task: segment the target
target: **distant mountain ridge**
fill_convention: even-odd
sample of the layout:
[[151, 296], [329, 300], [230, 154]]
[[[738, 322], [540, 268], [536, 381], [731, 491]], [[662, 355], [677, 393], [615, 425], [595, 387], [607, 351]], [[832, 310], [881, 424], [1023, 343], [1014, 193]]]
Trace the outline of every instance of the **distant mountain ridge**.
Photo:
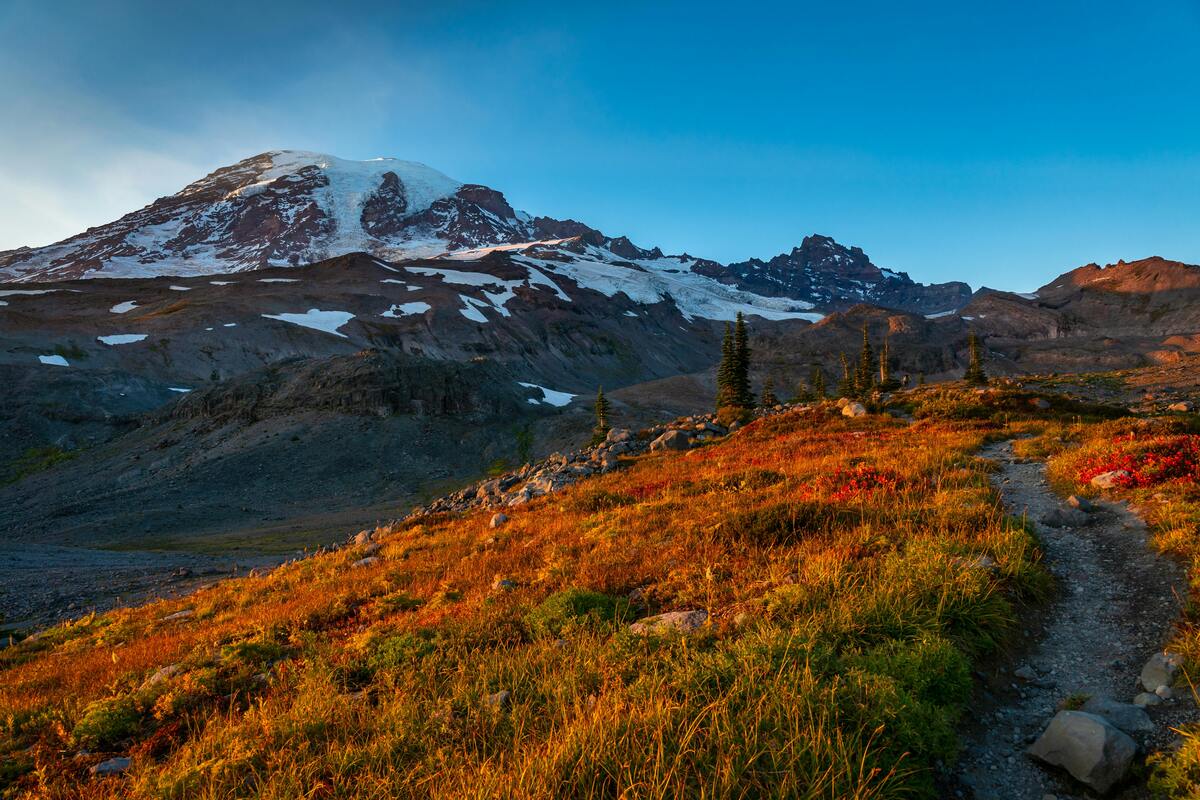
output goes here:
[[501, 192], [479, 184], [461, 183], [423, 164], [395, 159], [352, 161], [317, 153], [281, 150], [259, 154], [215, 171], [178, 192], [119, 219], [48, 246], [0, 252], [0, 282], [27, 282], [102, 277], [198, 276], [313, 263], [353, 252], [365, 252], [392, 263], [497, 248], [521, 251], [533, 248], [544, 256], [587, 252], [591, 259], [634, 270], [660, 267], [665, 270], [684, 268], [754, 295], [795, 300], [805, 309], [840, 310], [862, 301], [923, 313], [949, 312], [967, 303], [971, 290], [963, 283], [921, 285], [904, 274], [876, 267], [858, 247], [847, 248], [824, 236], [809, 236], [789, 254], [726, 265], [685, 255], [667, 257], [659, 248], [641, 248], [623, 236], [611, 237], [577, 220], [530, 215], [514, 209]]

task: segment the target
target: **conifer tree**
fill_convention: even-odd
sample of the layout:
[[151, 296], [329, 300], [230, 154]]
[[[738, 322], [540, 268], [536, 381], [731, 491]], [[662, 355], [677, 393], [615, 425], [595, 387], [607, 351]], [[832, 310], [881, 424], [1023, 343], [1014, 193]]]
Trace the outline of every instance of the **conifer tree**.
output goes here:
[[792, 402], [799, 403], [810, 402], [813, 398], [813, 393], [810, 386], [802, 380], [797, 382]]
[[968, 344], [970, 355], [970, 361], [963, 378], [969, 383], [979, 385], [985, 385], [989, 382], [982, 365], [983, 357], [977, 335], [972, 331], [969, 335]]
[[733, 394], [735, 398], [735, 404], [744, 408], [752, 408], [754, 404], [754, 398], [750, 385], [750, 350], [748, 342], [748, 333], [742, 312], [738, 312], [734, 327], [733, 347], [734, 351], [734, 373]]
[[841, 353], [840, 359], [842, 370], [842, 378], [838, 386], [838, 392], [841, 397], [851, 397], [857, 394], [854, 380], [851, 373], [849, 360], [845, 353]]
[[868, 323], [863, 324], [863, 342], [858, 365], [854, 381], [854, 385], [857, 395], [862, 396], [868, 395], [875, 385], [875, 363], [874, 354], [870, 344]]
[[726, 322], [722, 344], [722, 354], [717, 373], [717, 391], [716, 406], [719, 411], [723, 407], [734, 405], [734, 385], [735, 359], [732, 326]]
[[820, 365], [814, 364], [810, 378], [810, 386], [813, 394], [817, 400], [823, 400], [826, 396], [826, 389], [824, 373]]
[[772, 377], [768, 375], [764, 380], [760, 398], [761, 405], [765, 407], [773, 407], [779, 403], [774, 391], [774, 382]]
[[604, 440], [608, 435], [610, 428], [608, 419], [611, 408], [610, 403], [604, 395], [602, 385], [598, 390], [594, 406], [596, 423], [593, 433], [593, 442], [598, 443]]
[[892, 388], [892, 381], [890, 369], [890, 355], [889, 336], [885, 333], [880, 353], [879, 362], [879, 384], [882, 390], [886, 390]]

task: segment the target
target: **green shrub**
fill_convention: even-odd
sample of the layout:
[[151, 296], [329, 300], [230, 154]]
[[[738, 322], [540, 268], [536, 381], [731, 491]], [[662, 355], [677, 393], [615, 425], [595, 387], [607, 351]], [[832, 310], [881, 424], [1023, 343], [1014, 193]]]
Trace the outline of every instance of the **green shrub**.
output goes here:
[[572, 627], [612, 623], [623, 619], [627, 613], [628, 605], [626, 601], [597, 592], [579, 588], [569, 588], [550, 596], [525, 616], [525, 622], [533, 636], [555, 636]]
[[136, 733], [141, 723], [141, 714], [132, 697], [115, 697], [94, 702], [87, 706], [82, 717], [72, 732], [72, 738], [77, 744], [88, 747], [112, 747]]
[[405, 633], [378, 639], [368, 645], [367, 665], [375, 671], [399, 670], [434, 652], [435, 648], [428, 634], [422, 632], [417, 634]]

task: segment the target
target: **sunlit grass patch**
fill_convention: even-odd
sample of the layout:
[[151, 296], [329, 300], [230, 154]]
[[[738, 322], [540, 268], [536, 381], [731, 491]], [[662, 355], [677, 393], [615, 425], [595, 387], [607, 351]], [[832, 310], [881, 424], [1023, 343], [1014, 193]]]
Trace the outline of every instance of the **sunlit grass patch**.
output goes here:
[[[266, 576], [224, 581], [187, 599], [117, 612], [0, 654], [0, 718], [6, 718], [0, 761], [43, 741], [50, 767], [70, 751], [72, 731], [104, 733], [104, 747], [137, 756], [129, 777], [95, 785], [96, 797], [281, 798], [324, 794], [348, 797], [860, 797], [933, 796], [934, 763], [955, 757], [954, 729], [967, 698], [971, 660], [995, 650], [1015, 624], [1017, 608], [1047, 587], [1031, 532], [1002, 513], [985, 464], [972, 454], [1000, 428], [993, 422], [843, 418], [826, 408], [761, 419], [732, 438], [686, 454], [655, 455], [516, 509], [501, 529], [488, 528], [489, 512], [427, 517], [382, 529], [378, 564], [355, 568], [362, 548], [347, 548], [282, 567]], [[707, 612], [705, 624], [692, 635], [637, 636], [628, 627], [640, 615], [698, 609]], [[75, 773], [49, 768], [9, 778], [15, 796], [70, 792]], [[147, 678], [168, 663], [179, 668], [150, 692]], [[136, 712], [99, 726], [104, 706]]]

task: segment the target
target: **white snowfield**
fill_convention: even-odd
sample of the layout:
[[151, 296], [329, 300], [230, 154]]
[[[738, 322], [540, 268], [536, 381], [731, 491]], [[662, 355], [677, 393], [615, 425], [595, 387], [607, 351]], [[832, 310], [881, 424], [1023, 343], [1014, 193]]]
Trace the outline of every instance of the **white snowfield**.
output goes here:
[[[525, 252], [538, 246], [539, 252], [566, 239], [460, 251], [449, 256], [459, 262], [477, 261], [497, 250], [510, 251], [513, 262], [526, 266], [528, 278], [505, 280], [489, 274], [438, 267], [403, 265], [406, 271], [440, 279], [445, 283], [479, 288], [496, 287], [501, 291], [482, 293], [497, 311], [505, 316], [512, 316], [506, 305], [515, 295], [513, 289], [522, 286], [544, 286], [555, 292], [557, 298], [569, 302], [572, 298], [550, 276], [557, 275], [572, 281], [581, 288], [597, 291], [609, 298], [623, 292], [634, 303], [646, 305], [673, 300], [688, 322], [698, 318], [723, 321], [734, 320], [738, 312], [771, 320], [800, 319], [816, 322], [823, 318], [823, 314], [812, 312], [813, 305], [804, 301], [763, 296], [740, 290], [693, 271], [696, 260], [669, 256], [658, 259], [624, 259], [603, 248], [588, 246], [582, 255], [566, 250], [557, 250], [558, 258], [537, 258]], [[474, 311], [463, 309], [464, 316], [475, 319]], [[626, 312], [626, 316], [637, 316], [636, 312]]]
[[145, 340], [148, 334], [112, 334], [114, 335], [98, 336], [97, 340], [107, 345], [112, 346], [135, 343]]
[[463, 316], [470, 320], [480, 323], [487, 323], [489, 321], [480, 309], [489, 308], [488, 304], [475, 298], [460, 294], [459, 297], [463, 302], [464, 306], [458, 310]]
[[565, 392], [549, 389], [536, 384], [517, 381], [520, 386], [541, 391], [543, 395], [541, 400], [534, 398], [529, 398], [528, 403], [536, 405], [543, 404], [561, 407], [568, 405], [577, 395]]
[[126, 313], [138, 307], [136, 301], [131, 300], [119, 303], [110, 308], [110, 313], [121, 314]]
[[381, 314], [382, 317], [391, 318], [396, 318], [413, 315], [422, 314], [430, 310], [431, 306], [428, 303], [417, 301], [412, 303], [396, 304], [392, 305], [389, 309]]
[[679, 257], [631, 260], [622, 259], [601, 248], [589, 246], [583, 255], [565, 252], [563, 261], [531, 257], [527, 255], [513, 256], [514, 260], [547, 273], [568, 278], [582, 288], [591, 289], [611, 298], [620, 292], [636, 303], [648, 306], [672, 299], [682, 315], [690, 321], [696, 318], [723, 321], [733, 321], [739, 311], [748, 316], [753, 315], [770, 320], [801, 319], [815, 322], [823, 318], [823, 314], [812, 312], [813, 304], [788, 298], [771, 298], [740, 290], [693, 271], [696, 261]]
[[344, 334], [337, 330], [355, 317], [352, 313], [341, 311], [325, 311], [314, 308], [302, 313], [262, 314], [263, 317], [325, 332], [344, 338], [349, 338]]
[[63, 356], [59, 355], [39, 355], [39, 362], [45, 365], [51, 365], [67, 367], [69, 364]]

